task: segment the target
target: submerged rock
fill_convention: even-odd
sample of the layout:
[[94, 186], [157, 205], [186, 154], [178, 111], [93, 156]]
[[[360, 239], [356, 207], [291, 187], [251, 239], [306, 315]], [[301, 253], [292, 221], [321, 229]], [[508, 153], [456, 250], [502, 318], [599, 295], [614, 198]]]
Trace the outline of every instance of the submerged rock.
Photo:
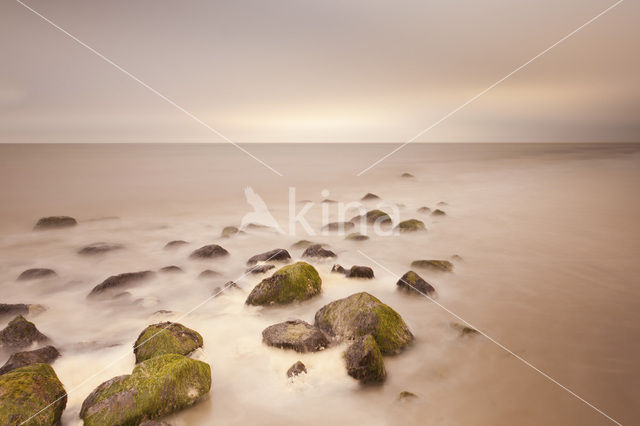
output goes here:
[[305, 373], [306, 375], [307, 371], [306, 366], [300, 361], [298, 361], [290, 367], [286, 373], [288, 378], [293, 378], [299, 375]]
[[252, 256], [247, 262], [247, 266], [251, 266], [256, 264], [259, 262], [265, 262], [269, 261], [274, 262], [289, 262], [291, 259], [291, 257], [287, 250], [283, 249], [275, 249], [256, 255]]
[[124, 245], [120, 244], [112, 243], [98, 242], [86, 246], [82, 248], [78, 251], [78, 254], [83, 255], [97, 255], [116, 250], [124, 249]]
[[350, 230], [355, 227], [354, 223], [350, 222], [331, 222], [324, 226], [322, 229], [326, 231], [333, 232], [345, 232]]
[[293, 244], [292, 244], [291, 248], [296, 249], [304, 249], [309, 248], [307, 247], [317, 244], [313, 242], [306, 240], [300, 240]]
[[338, 201], [331, 199], [325, 199], [321, 201], [321, 203], [334, 204], [338, 203]]
[[163, 273], [177, 273], [184, 272], [183, 269], [175, 265], [169, 265], [171, 266], [162, 267], [159, 271]]
[[345, 238], [346, 240], [355, 241], [364, 241], [369, 239], [369, 236], [358, 233], [350, 233], [352, 234], [348, 234]]
[[56, 348], [52, 346], [47, 346], [39, 349], [28, 351], [19, 352], [12, 354], [5, 364], [0, 369], [0, 375], [7, 373], [16, 369], [24, 367], [28, 365], [40, 363], [50, 364], [61, 355]]
[[430, 295], [435, 292], [435, 288], [413, 271], [408, 271], [397, 281], [396, 285], [399, 290], [403, 290], [407, 292], [418, 294]]
[[344, 355], [348, 374], [364, 384], [371, 383], [379, 383], [385, 380], [386, 376], [386, 372], [381, 352], [373, 336], [367, 335], [356, 339], [347, 350]]
[[10, 321], [6, 328], [0, 331], [0, 348], [12, 349], [29, 347], [34, 343], [44, 343], [49, 341], [49, 338], [40, 332], [33, 323], [25, 319], [22, 315], [19, 315]]
[[155, 272], [151, 271], [141, 271], [137, 272], [123, 273], [109, 277], [100, 284], [95, 286], [89, 294], [88, 297], [93, 297], [117, 290], [120, 290], [133, 284], [153, 278], [155, 276]]
[[246, 270], [246, 273], [259, 274], [265, 273], [272, 269], [275, 269], [275, 266], [271, 264], [259, 264], [261, 265], [256, 265], [251, 267]]
[[447, 214], [444, 211], [439, 209], [435, 209], [431, 214], [433, 216], [444, 216]]
[[221, 274], [218, 272], [213, 270], [207, 269], [201, 272], [198, 277], [202, 279], [205, 278], [212, 278], [219, 277]]
[[424, 222], [416, 219], [409, 219], [401, 222], [397, 225], [397, 229], [401, 232], [408, 232], [425, 231], [426, 229]]
[[298, 352], [315, 352], [324, 349], [329, 346], [329, 341], [326, 335], [319, 329], [301, 320], [287, 321], [267, 327], [262, 333], [264, 343], [270, 346], [287, 349], [292, 349]]
[[228, 256], [229, 252], [221, 246], [214, 244], [206, 245], [194, 251], [190, 254], [190, 258], [204, 259], [208, 259], [226, 256]]
[[389, 354], [398, 352], [407, 346], [413, 341], [414, 337], [402, 318], [398, 313], [375, 297], [365, 292], [361, 292], [332, 302], [326, 305], [315, 314], [315, 325], [329, 335], [339, 340], [352, 340], [370, 333], [375, 339], [382, 353]]
[[431, 209], [428, 207], [424, 206], [417, 209], [417, 211], [418, 213], [427, 214], [431, 212]]
[[458, 331], [461, 337], [468, 336], [470, 336], [480, 334], [477, 330], [473, 328], [463, 324], [457, 323], [450, 323], [451, 327]]
[[201, 334], [178, 323], [168, 322], [163, 322], [147, 326], [138, 337], [134, 345], [134, 353], [136, 357], [136, 364], [159, 355], [172, 354], [187, 355], [203, 345], [203, 340]]
[[306, 300], [320, 293], [322, 281], [318, 273], [314, 267], [305, 262], [298, 262], [279, 269], [272, 276], [261, 281], [251, 292], [246, 300], [246, 304], [255, 305], [285, 304], [295, 301], [301, 301]]
[[372, 193], [368, 193], [360, 199], [362, 200], [360, 201], [378, 200], [380, 199], [380, 197]]
[[136, 425], [145, 420], [152, 420], [166, 416], [192, 405], [209, 392], [211, 385], [211, 370], [208, 364], [176, 354], [168, 354], [154, 357], [137, 365], [131, 375], [118, 376], [99, 385], [83, 402], [80, 413], [85, 426], [104, 425]]
[[222, 229], [221, 233], [221, 237], [224, 238], [228, 238], [241, 232], [237, 227], [233, 226], [227, 226]]
[[446, 272], [453, 272], [454, 265], [450, 261], [444, 260], [416, 260], [411, 263], [411, 266], [424, 269], [428, 269]]
[[439, 206], [446, 206], [449, 204], [443, 201], [441, 201], [436, 204]]
[[361, 216], [357, 216], [351, 219], [352, 222], [358, 221], [365, 220], [366, 223], [371, 224], [379, 223], [380, 224], [390, 224], [392, 221], [391, 217], [385, 212], [377, 209], [374, 209]]
[[313, 258], [327, 258], [338, 257], [335, 253], [329, 250], [325, 249], [319, 244], [315, 244], [310, 246], [303, 252], [302, 257]]
[[419, 397], [415, 394], [411, 392], [407, 391], [403, 391], [398, 394], [398, 401], [406, 401], [418, 398]]
[[332, 273], [338, 273], [345, 274], [346, 272], [346, 270], [342, 266], [338, 264], [334, 264], [331, 270]]
[[173, 249], [189, 244], [189, 243], [183, 240], [174, 240], [165, 244], [164, 249]]
[[51, 366], [43, 363], [36, 363], [16, 369], [0, 376], [0, 425], [20, 425], [28, 422], [33, 425], [58, 425], [63, 411], [66, 407], [67, 399], [65, 389]]
[[39, 219], [34, 228], [36, 230], [42, 230], [69, 227], [77, 225], [77, 221], [73, 217], [65, 216], [52, 216], [50, 217], [44, 217]]
[[214, 297], [217, 297], [224, 292], [230, 289], [240, 290], [241, 288], [233, 281], [228, 281], [222, 288], [220, 287], [215, 287], [213, 291]]
[[401, 174], [401, 177], [404, 178], [414, 178], [415, 176], [410, 173], [406, 172], [405, 172]]
[[46, 268], [31, 268], [33, 269], [28, 269], [24, 271], [18, 276], [17, 280], [22, 281], [39, 279], [44, 278], [48, 278], [57, 276], [57, 274], [54, 270]]
[[25, 304], [0, 304], [0, 317], [11, 315], [11, 316], [20, 315], [25, 315], [29, 313], [29, 305]]

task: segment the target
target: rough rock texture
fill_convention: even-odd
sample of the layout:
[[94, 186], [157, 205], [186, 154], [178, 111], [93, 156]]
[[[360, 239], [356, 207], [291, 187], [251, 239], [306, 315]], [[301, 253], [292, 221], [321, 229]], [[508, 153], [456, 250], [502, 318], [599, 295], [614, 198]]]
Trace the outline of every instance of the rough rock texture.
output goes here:
[[372, 193], [368, 193], [360, 199], [363, 201], [374, 200], [376, 200], [380, 199], [380, 197]]
[[417, 209], [417, 211], [418, 213], [427, 214], [431, 212], [431, 209], [428, 207], [424, 206]]
[[265, 273], [272, 269], [275, 269], [275, 266], [271, 264], [259, 264], [261, 265], [256, 265], [251, 267], [246, 270], [246, 273], [259, 274]]
[[164, 417], [194, 404], [211, 389], [211, 370], [208, 364], [176, 354], [168, 354], [152, 358], [137, 365], [131, 375], [118, 376], [101, 384], [86, 398], [81, 407], [80, 414], [85, 426], [101, 425], [137, 425], [143, 421]]
[[198, 277], [202, 279], [203, 278], [210, 278], [219, 277], [221, 274], [219, 272], [208, 269], [207, 270], [203, 270], [199, 275]]
[[0, 317], [11, 315], [11, 316], [20, 315], [26, 315], [29, 311], [29, 305], [23, 304], [0, 304]]
[[348, 234], [345, 238], [346, 240], [355, 241], [364, 241], [369, 239], [369, 236], [358, 233], [350, 233], [352, 234]]
[[172, 354], [187, 355], [203, 345], [203, 340], [201, 335], [195, 331], [186, 327], [182, 324], [169, 322], [163, 322], [148, 326], [139, 336], [134, 344], [134, 353], [136, 357], [136, 364], [159, 355]]
[[174, 249], [188, 244], [189, 243], [183, 240], [174, 240], [169, 242], [164, 246], [164, 249]]
[[313, 258], [327, 258], [338, 257], [335, 253], [329, 250], [324, 249], [320, 244], [315, 244], [310, 246], [303, 252], [302, 257]]
[[439, 209], [435, 209], [431, 214], [433, 216], [444, 216], [447, 214], [444, 211]]
[[355, 265], [350, 268], [351, 269], [345, 273], [348, 278], [361, 278], [370, 279], [374, 278], [374, 273], [372, 268], [365, 266], [359, 266]]
[[298, 361], [290, 367], [286, 373], [288, 378], [293, 378], [303, 373], [307, 373], [307, 371], [306, 366], [300, 361]]
[[309, 248], [307, 247], [317, 244], [313, 242], [306, 240], [299, 240], [290, 247], [293, 249], [304, 249]]
[[350, 230], [354, 228], [354, 223], [350, 222], [331, 222], [324, 226], [322, 229], [327, 231], [334, 232], [345, 232]]
[[199, 259], [208, 259], [221, 257], [229, 255], [229, 252], [221, 246], [214, 244], [206, 245], [194, 251], [190, 254], [190, 258]]
[[77, 221], [73, 218], [68, 216], [52, 216], [50, 217], [44, 217], [39, 219], [34, 228], [36, 230], [42, 230], [69, 227], [77, 225]]
[[444, 260], [416, 260], [411, 263], [412, 267], [448, 272], [453, 272], [454, 265], [450, 261]]
[[416, 219], [409, 219], [401, 222], [397, 225], [397, 229], [401, 232], [408, 232], [425, 231], [426, 229], [424, 222]]
[[239, 233], [240, 231], [237, 227], [233, 226], [225, 226], [221, 232], [221, 237], [226, 238], [228, 238]]
[[43, 278], [47, 278], [57, 276], [57, 274], [54, 270], [46, 268], [31, 268], [33, 269], [28, 269], [24, 271], [18, 276], [17, 280], [23, 281], [27, 280], [31, 280]]
[[361, 292], [342, 299], [337, 300], [326, 305], [315, 314], [315, 326], [326, 332], [330, 336], [338, 340], [353, 339], [369, 334], [373, 336], [383, 354], [397, 353], [411, 343], [414, 337], [400, 315], [391, 308], [373, 296], [365, 292]]
[[384, 381], [386, 377], [386, 372], [381, 352], [373, 336], [367, 335], [356, 339], [347, 350], [344, 355], [348, 374], [364, 384], [371, 383], [379, 383]]
[[124, 249], [124, 245], [120, 244], [112, 243], [98, 242], [86, 246], [82, 248], [78, 251], [78, 254], [83, 255], [97, 255], [116, 250]]
[[338, 264], [334, 264], [331, 270], [332, 273], [340, 273], [345, 274], [346, 272], [346, 270], [342, 266]]
[[0, 375], [7, 373], [16, 369], [24, 367], [28, 365], [40, 363], [49, 364], [61, 355], [56, 348], [52, 346], [47, 346], [42, 348], [30, 351], [26, 351], [14, 353], [0, 369]]
[[175, 273], [184, 272], [183, 269], [175, 265], [169, 265], [171, 266], [162, 267], [159, 271], [163, 273]]
[[63, 411], [66, 407], [67, 397], [63, 386], [52, 367], [43, 363], [37, 363], [16, 369], [0, 376], [0, 425], [20, 425], [29, 420], [29, 425], [58, 425]]
[[11, 349], [9, 350], [28, 347], [35, 343], [44, 343], [49, 341], [49, 338], [40, 332], [33, 323], [26, 320], [22, 315], [19, 315], [10, 321], [6, 328], [0, 331], [0, 348]]
[[94, 287], [88, 296], [93, 297], [117, 290], [120, 290], [126, 287], [128, 287], [138, 282], [150, 279], [155, 276], [155, 272], [149, 271], [141, 271], [137, 272], [123, 273], [109, 277], [100, 284]]
[[301, 320], [293, 320], [276, 324], [268, 327], [262, 332], [263, 342], [270, 346], [287, 349], [292, 349], [298, 352], [315, 352], [328, 347], [329, 341], [326, 335], [319, 329]]
[[359, 221], [364, 219], [366, 223], [371, 224], [377, 223], [384, 224], [390, 224], [392, 221], [391, 217], [386, 213], [380, 210], [376, 209], [368, 212], [365, 215], [357, 216], [351, 219], [352, 222]]
[[291, 257], [287, 250], [283, 249], [275, 249], [270, 251], [258, 254], [251, 257], [247, 262], [247, 266], [252, 266], [260, 262], [268, 262], [266, 261], [275, 262], [289, 262], [291, 259]]
[[419, 294], [430, 295], [435, 292], [435, 288], [413, 271], [408, 271], [397, 281], [396, 285], [399, 290], [403, 290], [410, 293]]
[[320, 293], [322, 281], [318, 273], [314, 267], [305, 262], [298, 262], [279, 269], [272, 276], [261, 281], [251, 292], [246, 300], [246, 304], [255, 305], [285, 304], [295, 301], [301, 301], [306, 300]]

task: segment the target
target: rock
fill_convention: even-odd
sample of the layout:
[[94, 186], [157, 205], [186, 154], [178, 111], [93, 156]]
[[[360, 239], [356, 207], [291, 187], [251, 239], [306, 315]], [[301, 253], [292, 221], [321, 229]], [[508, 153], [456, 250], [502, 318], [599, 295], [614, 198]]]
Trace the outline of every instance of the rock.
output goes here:
[[202, 279], [205, 278], [210, 278], [219, 277], [221, 274], [219, 272], [208, 269], [206, 269], [201, 272], [198, 277]]
[[386, 372], [381, 352], [373, 336], [369, 334], [356, 339], [347, 350], [344, 355], [348, 374], [364, 384], [371, 383], [379, 383], [384, 381], [386, 377]]
[[346, 271], [342, 266], [338, 264], [334, 264], [331, 270], [332, 273], [340, 273], [345, 274], [346, 272]]
[[86, 246], [82, 248], [78, 251], [78, 254], [83, 255], [97, 255], [116, 250], [124, 249], [124, 245], [120, 244], [100, 242], [98, 242]]
[[460, 261], [464, 259], [459, 255], [455, 254], [451, 256], [451, 259], [453, 260]]
[[44, 217], [39, 219], [34, 228], [36, 230], [42, 230], [69, 227], [77, 225], [77, 221], [73, 218], [68, 216], [52, 216], [50, 217]]
[[0, 348], [5, 348], [12, 349], [29, 347], [34, 343], [44, 343], [49, 341], [49, 338], [40, 332], [33, 323], [26, 320], [22, 315], [19, 315], [10, 321], [6, 328], [0, 331]]
[[87, 297], [93, 297], [116, 290], [120, 290], [126, 287], [128, 287], [136, 283], [150, 279], [155, 276], [155, 272], [151, 271], [138, 271], [140, 272], [121, 273], [123, 274], [114, 275], [109, 277], [100, 284], [94, 287]]
[[398, 289], [411, 293], [429, 295], [435, 292], [435, 288], [413, 271], [408, 271], [398, 280], [396, 284]]
[[316, 243], [306, 240], [299, 240], [291, 246], [291, 248], [296, 249], [304, 249], [308, 248], [308, 247], [316, 244]]
[[330, 199], [325, 199], [321, 201], [321, 203], [334, 204], [338, 203], [338, 201]]
[[314, 245], [310, 246], [303, 252], [302, 257], [313, 258], [325, 258], [338, 257], [335, 253], [329, 250], [324, 249], [319, 243]]
[[350, 230], [355, 227], [354, 223], [350, 222], [331, 222], [324, 226], [322, 229], [326, 231], [333, 232], [346, 232]]
[[211, 385], [211, 370], [208, 364], [176, 354], [168, 354], [151, 358], [137, 365], [131, 375], [118, 376], [99, 385], [83, 402], [80, 413], [85, 426], [106, 425], [136, 425], [145, 420], [152, 420], [166, 416], [192, 405], [209, 392]]
[[270, 251], [259, 254], [251, 257], [247, 262], [247, 266], [251, 266], [256, 264], [259, 262], [265, 262], [269, 261], [274, 262], [289, 262], [291, 259], [291, 257], [287, 250], [283, 249], [275, 249]]
[[171, 426], [171, 424], [163, 421], [150, 420], [146, 420], [141, 423], [137, 426]]
[[407, 391], [403, 391], [401, 392], [400, 392], [397, 399], [399, 400], [397, 401], [406, 401], [418, 398], [419, 397], [415, 394], [411, 392]]
[[163, 322], [151, 325], [144, 329], [138, 337], [134, 345], [134, 353], [136, 357], [136, 364], [159, 355], [172, 354], [187, 355], [203, 345], [203, 340], [201, 334], [178, 323], [168, 322]]
[[386, 213], [380, 210], [376, 209], [368, 212], [364, 215], [355, 217], [351, 219], [352, 222], [359, 221], [364, 219], [368, 224], [373, 224], [377, 223], [384, 224], [390, 224], [392, 221], [391, 217]]
[[369, 236], [358, 233], [350, 233], [352, 234], [348, 234], [345, 238], [345, 240], [356, 241], [361, 241], [368, 240], [369, 238]]
[[287, 321], [267, 327], [262, 333], [264, 343], [270, 346], [287, 349], [292, 349], [298, 352], [315, 352], [324, 349], [329, 346], [329, 341], [326, 335], [319, 329], [301, 320]]
[[47, 346], [42, 348], [30, 351], [19, 352], [12, 354], [5, 364], [0, 369], [0, 375], [7, 373], [16, 369], [24, 367], [28, 365], [40, 363], [50, 364], [61, 355], [56, 348], [52, 346]]
[[214, 297], [217, 297], [225, 291], [229, 289], [233, 289], [238, 290], [241, 288], [233, 281], [228, 281], [222, 288], [220, 287], [216, 287], [213, 291]]
[[163, 273], [179, 273], [184, 272], [182, 268], [179, 267], [174, 265], [169, 265], [171, 266], [162, 267], [159, 271]]
[[431, 209], [428, 207], [424, 206], [417, 209], [417, 211], [418, 213], [427, 214], [431, 212]]
[[349, 278], [361, 278], [370, 279], [374, 278], [374, 273], [371, 267], [363, 266], [359, 266], [355, 265], [345, 274]]
[[340, 340], [351, 340], [368, 334], [372, 334], [383, 354], [390, 354], [399, 352], [413, 341], [414, 337], [400, 315], [391, 308], [373, 296], [365, 292], [361, 292], [332, 302], [326, 305], [315, 314], [315, 325], [330, 336]]
[[318, 273], [314, 267], [305, 262], [298, 262], [279, 269], [272, 276], [261, 281], [251, 292], [246, 301], [246, 304], [255, 305], [285, 304], [295, 301], [301, 301], [306, 300], [320, 293], [322, 282]]
[[175, 240], [168, 242], [164, 247], [164, 249], [174, 249], [188, 244], [188, 242], [181, 240]]
[[426, 226], [422, 221], [415, 219], [408, 219], [410, 220], [403, 221], [398, 224], [396, 228], [401, 232], [407, 232], [426, 231]]
[[455, 329], [459, 332], [461, 337], [468, 336], [470, 336], [480, 334], [477, 330], [471, 327], [458, 323], [450, 323], [451, 327]]
[[32, 425], [58, 425], [63, 411], [66, 407], [67, 399], [65, 389], [51, 366], [43, 363], [37, 363], [16, 369], [0, 376], [0, 425], [21, 425], [28, 422]]
[[448, 204], [448, 203], [441, 201], [436, 204], [439, 206], [447, 206]]
[[412, 173], [405, 172], [401, 174], [401, 177], [404, 178], [414, 178], [414, 175], [410, 174]]
[[256, 265], [251, 267], [246, 270], [246, 273], [259, 274], [265, 273], [272, 269], [275, 269], [275, 266], [271, 264], [259, 264], [261, 265]]
[[453, 272], [454, 265], [450, 261], [444, 260], [416, 260], [411, 263], [411, 266], [424, 269], [428, 269], [447, 272]]
[[29, 305], [23, 304], [0, 304], [0, 317], [6, 316], [25, 315], [29, 313]]
[[360, 201], [378, 200], [380, 199], [380, 197], [372, 193], [368, 193], [360, 199], [362, 200]]
[[303, 373], [307, 374], [307, 371], [306, 366], [300, 361], [298, 361], [290, 367], [286, 373], [288, 378], [293, 378]]
[[226, 256], [230, 253], [222, 247], [215, 244], [206, 245], [196, 250], [191, 253], [190, 258], [199, 259], [208, 259]]
[[225, 226], [221, 232], [221, 237], [224, 238], [228, 238], [237, 234], [241, 232], [240, 231], [237, 227], [233, 226]]
[[24, 271], [18, 276], [17, 280], [23, 281], [28, 280], [32, 280], [44, 278], [48, 278], [57, 276], [57, 274], [54, 270], [46, 268], [31, 268], [33, 269], [28, 269]]
[[445, 212], [439, 209], [435, 209], [431, 214], [431, 216], [445, 216], [446, 214]]

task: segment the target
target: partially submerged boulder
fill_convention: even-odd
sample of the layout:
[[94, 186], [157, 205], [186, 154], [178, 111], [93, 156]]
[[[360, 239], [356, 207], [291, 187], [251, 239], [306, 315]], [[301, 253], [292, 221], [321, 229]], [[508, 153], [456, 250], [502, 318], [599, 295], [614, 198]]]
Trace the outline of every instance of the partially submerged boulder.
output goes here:
[[275, 266], [271, 264], [258, 264], [260, 265], [255, 265], [251, 267], [246, 270], [246, 273], [259, 274], [265, 273], [272, 269], [275, 269]]
[[283, 249], [275, 249], [266, 252], [255, 255], [248, 259], [247, 266], [252, 266], [260, 262], [289, 262], [291, 259], [291, 257], [287, 250]]
[[412, 173], [405, 172], [401, 174], [401, 177], [404, 178], [414, 178], [414, 175], [410, 174]]
[[301, 320], [290, 320], [267, 327], [262, 333], [264, 343], [270, 346], [287, 349], [292, 349], [298, 352], [315, 352], [324, 349], [329, 346], [329, 341], [326, 335], [319, 329]]
[[408, 271], [397, 281], [396, 285], [399, 290], [403, 290], [410, 293], [429, 295], [435, 293], [435, 288], [413, 271]]
[[25, 304], [0, 304], [0, 317], [9, 316], [21, 315], [25, 315], [29, 313], [29, 305]]
[[190, 254], [190, 258], [195, 259], [209, 259], [227, 256], [230, 255], [228, 251], [222, 247], [216, 244], [212, 244], [210, 245], [206, 245], [194, 251]]
[[35, 343], [44, 343], [49, 341], [49, 338], [40, 332], [33, 323], [25, 319], [22, 315], [19, 315], [10, 321], [6, 328], [0, 331], [0, 348], [3, 348], [11, 350], [29, 347], [30, 346]]
[[338, 340], [351, 340], [369, 334], [373, 336], [383, 354], [390, 354], [398, 352], [407, 346], [413, 341], [414, 337], [402, 318], [398, 313], [375, 297], [364, 291], [332, 302], [326, 305], [315, 314], [315, 325], [329, 335]]
[[189, 243], [183, 240], [174, 240], [165, 244], [164, 249], [174, 249], [188, 244]]
[[454, 267], [453, 263], [449, 261], [445, 260], [416, 260], [411, 263], [411, 267], [447, 272], [452, 272]]
[[227, 226], [222, 229], [221, 233], [221, 237], [224, 238], [228, 238], [239, 233], [240, 233], [240, 231], [237, 227], [233, 226]]
[[151, 271], [140, 271], [136, 272], [124, 273], [108, 277], [100, 284], [94, 287], [87, 297], [94, 297], [126, 288], [131, 286], [139, 282], [153, 278], [155, 276], [155, 272]]
[[166, 266], [161, 268], [159, 271], [163, 273], [179, 273], [184, 272], [183, 269], [175, 265], [169, 265], [171, 266]]
[[114, 243], [98, 242], [85, 246], [79, 250], [78, 249], [78, 254], [83, 255], [97, 255], [106, 253], [112, 251], [123, 249], [125, 245]]
[[362, 201], [379, 200], [380, 198], [380, 197], [372, 193], [366, 193], [361, 199]]
[[17, 280], [22, 281], [39, 279], [44, 278], [48, 278], [57, 276], [57, 274], [54, 270], [46, 268], [31, 268], [33, 269], [28, 269], [24, 271], [18, 276]]
[[5, 364], [0, 369], [0, 375], [4, 374], [22, 367], [33, 364], [41, 363], [50, 364], [61, 355], [56, 348], [52, 346], [47, 346], [36, 350], [18, 352], [13, 354], [12, 354]]
[[300, 240], [290, 246], [293, 249], [304, 249], [309, 248], [307, 247], [317, 244], [313, 242], [308, 240]]
[[373, 383], [379, 383], [384, 381], [386, 377], [386, 372], [381, 352], [373, 336], [369, 334], [356, 339], [347, 350], [344, 355], [348, 374], [364, 384]]
[[20, 425], [28, 423], [34, 425], [58, 425], [63, 411], [66, 407], [67, 399], [65, 389], [51, 366], [44, 363], [36, 363], [16, 369], [0, 376], [0, 425]]
[[326, 231], [333, 232], [346, 232], [350, 230], [355, 227], [354, 223], [350, 222], [331, 222], [324, 226], [322, 229]]
[[338, 264], [334, 264], [331, 270], [332, 273], [338, 273], [345, 274], [346, 272], [345, 268]]
[[302, 257], [311, 258], [327, 258], [338, 257], [335, 253], [329, 250], [325, 249], [319, 244], [315, 244], [310, 246], [303, 252]]
[[101, 384], [86, 398], [81, 407], [80, 414], [85, 426], [104, 425], [136, 425], [145, 420], [151, 420], [169, 415], [194, 404], [211, 390], [211, 370], [208, 364], [176, 354], [168, 354], [154, 357], [137, 365], [131, 375], [118, 376]]
[[62, 228], [67, 227], [71, 227], [77, 225], [77, 221], [73, 217], [65, 216], [51, 216], [49, 217], [44, 217], [39, 219], [34, 228], [36, 230], [42, 230]]
[[246, 304], [253, 305], [285, 304], [295, 301], [301, 301], [306, 300], [320, 293], [322, 281], [318, 273], [314, 267], [305, 262], [298, 262], [293, 264], [282, 267], [270, 277], [263, 280], [253, 289], [246, 300]]
[[417, 211], [418, 213], [427, 214], [431, 212], [431, 209], [428, 207], [424, 206], [417, 209]]
[[408, 232], [425, 231], [426, 229], [424, 222], [416, 219], [410, 219], [401, 222], [397, 225], [397, 229], [401, 232]]
[[307, 371], [306, 366], [300, 361], [298, 361], [290, 367], [286, 373], [288, 378], [293, 378], [299, 375], [305, 373], [306, 375]]
[[439, 209], [435, 209], [431, 214], [433, 216], [445, 216], [446, 214], [443, 210]]
[[355, 265], [350, 268], [350, 270], [345, 273], [346, 277], [351, 278], [359, 278], [370, 279], [374, 278], [374, 273], [372, 268], [365, 266], [361, 266]]
[[453, 322], [449, 325], [453, 328], [458, 331], [460, 336], [462, 337], [467, 336], [471, 336], [480, 334], [479, 331], [469, 326], [462, 324]]
[[363, 215], [357, 216], [351, 219], [352, 222], [360, 221], [364, 220], [367, 224], [390, 224], [392, 221], [391, 217], [385, 212], [378, 209], [373, 210], [369, 211]]
[[221, 275], [219, 272], [213, 270], [207, 269], [205, 270], [204, 270], [199, 274], [198, 278], [203, 279], [213, 278], [218, 277]]
[[352, 234], [348, 234], [345, 238], [346, 240], [355, 241], [364, 241], [369, 239], [369, 236], [358, 233], [350, 233]]
[[401, 391], [398, 395], [398, 401], [407, 401], [412, 400], [418, 398], [418, 394], [417, 396], [415, 393], [408, 391]]
[[136, 357], [136, 364], [159, 355], [172, 354], [187, 355], [203, 345], [203, 338], [199, 333], [178, 323], [168, 322], [163, 322], [147, 326], [138, 337], [134, 345], [134, 353]]

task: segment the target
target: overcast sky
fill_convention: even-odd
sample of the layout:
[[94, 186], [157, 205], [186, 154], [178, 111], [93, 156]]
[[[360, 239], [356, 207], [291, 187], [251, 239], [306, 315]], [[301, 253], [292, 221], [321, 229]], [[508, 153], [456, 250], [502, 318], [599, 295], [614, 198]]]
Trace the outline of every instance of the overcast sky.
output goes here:
[[[611, 0], [450, 0], [382, 1], [362, 0], [184, 1], [142, 0], [131, 1], [29, 0], [27, 4], [235, 142], [401, 142], [410, 138], [613, 4]], [[0, 142], [220, 142], [224, 140], [13, 0], [0, 1]], [[421, 142], [460, 141], [640, 141], [640, 1], [626, 1], [419, 138]]]

